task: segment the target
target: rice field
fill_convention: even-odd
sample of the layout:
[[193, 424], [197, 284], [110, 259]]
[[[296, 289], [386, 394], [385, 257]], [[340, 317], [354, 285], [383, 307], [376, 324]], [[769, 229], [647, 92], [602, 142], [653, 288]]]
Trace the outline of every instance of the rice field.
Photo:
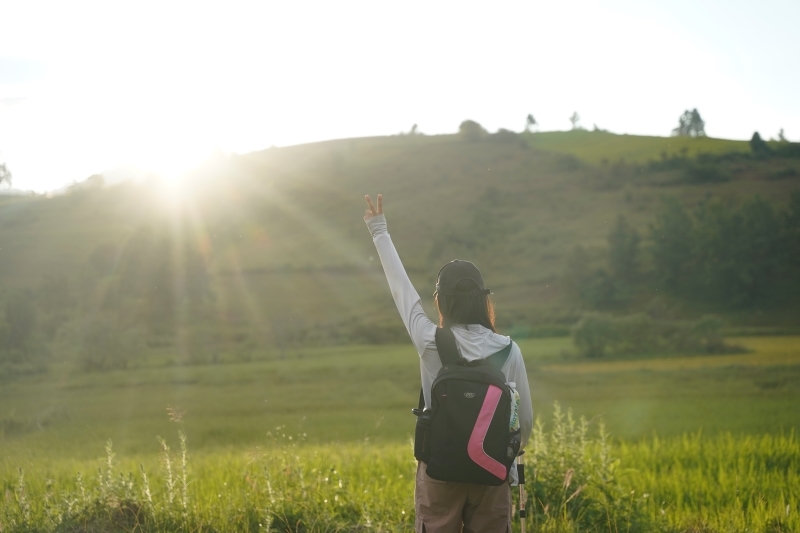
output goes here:
[[[0, 531], [410, 531], [414, 528], [413, 483], [415, 468], [410, 441], [414, 418], [408, 412], [418, 392], [416, 356], [407, 346], [388, 347], [343, 347], [293, 352], [281, 360], [189, 367], [153, 365], [125, 372], [98, 374], [51, 374], [3, 385], [0, 391]], [[588, 361], [570, 357], [567, 339], [540, 339], [521, 342], [534, 395], [535, 408], [543, 425], [527, 450], [531, 519], [539, 531], [800, 532], [800, 443], [795, 432], [800, 425], [800, 339], [793, 337], [753, 337], [734, 340], [750, 349], [748, 353], [720, 356], [688, 356], [610, 361]], [[554, 400], [573, 411], [572, 426], [564, 413], [554, 420]], [[583, 436], [579, 417], [590, 421]], [[600, 435], [601, 418], [611, 436]]]

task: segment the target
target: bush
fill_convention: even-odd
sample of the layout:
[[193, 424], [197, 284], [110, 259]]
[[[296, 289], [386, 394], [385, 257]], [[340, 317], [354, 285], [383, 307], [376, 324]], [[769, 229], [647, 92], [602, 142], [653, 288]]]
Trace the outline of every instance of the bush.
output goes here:
[[110, 318], [98, 316], [76, 318], [59, 328], [56, 338], [56, 352], [62, 358], [72, 361], [86, 371], [103, 370], [114, 368], [125, 368], [144, 352], [146, 333], [142, 327], [133, 327], [125, 328]]
[[696, 321], [655, 321], [649, 315], [639, 314], [623, 317], [615, 317], [599, 314], [590, 314], [583, 317], [573, 328], [572, 335], [574, 343], [580, 354], [587, 357], [642, 355], [665, 353], [727, 353], [741, 349], [726, 344], [722, 335], [723, 321], [717, 317], [706, 316]]
[[729, 181], [730, 177], [716, 164], [700, 163], [687, 163], [685, 168], [686, 176], [686, 181], [689, 183], [701, 184], [708, 183], [716, 183]]
[[488, 133], [480, 124], [472, 120], [464, 120], [459, 127], [459, 135], [463, 140], [470, 141], [478, 141], [487, 137]]
[[554, 405], [553, 428], [547, 433], [541, 419], [537, 418], [529, 448], [528, 463], [531, 478], [526, 482], [532, 493], [532, 502], [529, 515], [533, 531], [624, 531], [633, 532], [654, 530], [642, 511], [646, 496], [623, 487], [618, 475], [619, 460], [612, 457], [608, 434], [601, 419], [596, 437], [589, 437], [589, 424], [583, 416], [576, 422], [570, 409], [564, 415], [557, 401]]

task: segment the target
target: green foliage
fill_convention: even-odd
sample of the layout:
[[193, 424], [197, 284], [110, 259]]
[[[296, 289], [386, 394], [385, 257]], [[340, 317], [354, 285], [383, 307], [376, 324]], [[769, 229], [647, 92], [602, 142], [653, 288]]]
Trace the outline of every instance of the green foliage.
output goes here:
[[624, 215], [618, 215], [615, 225], [608, 235], [608, 271], [603, 268], [591, 269], [588, 254], [581, 246], [576, 247], [568, 258], [566, 268], [562, 279], [567, 290], [572, 296], [594, 308], [603, 309], [618, 307], [629, 300], [639, 277], [639, 246], [640, 238], [637, 231], [631, 227]]
[[573, 328], [573, 341], [581, 356], [590, 357], [643, 355], [665, 353], [698, 353], [711, 354], [724, 353], [739, 350], [726, 344], [722, 332], [724, 324], [719, 318], [707, 316], [695, 321], [657, 321], [644, 314], [640, 314], [623, 317], [614, 317], [607, 315], [587, 314]]
[[464, 140], [472, 142], [482, 140], [488, 136], [488, 132], [478, 123], [472, 120], [464, 120], [459, 127], [459, 136]]
[[694, 230], [694, 223], [680, 202], [675, 197], [669, 197], [664, 200], [661, 210], [657, 213], [655, 222], [651, 227], [651, 237], [654, 243], [652, 251], [654, 268], [662, 283], [670, 289], [675, 290], [686, 281], [686, 275], [692, 267], [693, 253], [692, 239]]
[[[4, 531], [42, 531], [130, 529], [141, 531], [331, 531], [401, 531], [413, 527], [414, 462], [409, 447], [393, 445], [377, 447], [360, 444], [346, 446], [300, 447], [306, 435], [289, 433], [284, 425], [267, 434], [275, 442], [264, 450], [254, 449], [247, 458], [215, 455], [190, 462], [185, 432], [179, 430], [180, 454], [174, 454], [165, 440], [159, 437], [161, 470], [153, 473], [140, 464], [137, 472], [124, 473], [117, 464], [110, 439], [107, 443], [104, 463], [93, 479], [87, 479], [79, 472], [57, 484], [51, 480], [31, 486], [21, 468], [15, 480], [7, 480], [0, 523]], [[629, 497], [616, 472], [620, 461], [614, 457], [602, 425], [597, 439], [587, 438], [588, 425], [584, 419], [577, 428], [570, 411], [565, 418], [557, 404], [553, 429], [547, 433], [540, 421], [534, 433], [530, 463], [533, 503], [531, 521], [543, 531], [582, 531], [586, 528], [612, 533], [624, 527], [631, 531], [641, 531], [649, 521], [640, 511], [640, 502]]]
[[761, 138], [760, 134], [756, 131], [753, 135], [749, 143], [751, 150], [755, 155], [760, 156], [764, 156], [769, 154], [771, 150], [768, 144]]
[[87, 371], [107, 370], [113, 368], [126, 368], [144, 353], [146, 336], [146, 332], [143, 327], [124, 327], [111, 317], [99, 315], [89, 315], [75, 318], [62, 326], [55, 341], [55, 355], [61, 359], [74, 362], [81, 368]]
[[637, 493], [648, 493], [644, 509], [648, 516], [661, 517], [665, 531], [686, 532], [735, 532], [786, 533], [800, 530], [800, 442], [795, 433], [776, 435], [733, 435], [728, 433], [712, 438], [698, 431], [678, 438], [662, 439], [655, 437], [650, 441], [622, 442], [617, 452], [631, 473], [630, 480]]
[[[704, 138], [620, 136], [602, 132], [573, 131], [524, 134], [497, 132], [481, 142], [463, 142], [459, 135], [351, 139], [276, 149], [218, 160], [193, 173], [179, 201], [167, 198], [156, 182], [85, 188], [51, 198], [0, 196], [0, 268], [5, 288], [34, 292], [37, 342], [52, 343], [66, 323], [102, 314], [125, 329], [145, 327], [148, 350], [142, 361], [168, 347], [175, 347], [169, 360], [194, 363], [256, 359], [301, 345], [388, 342], [405, 338], [358, 205], [367, 185], [386, 195], [391, 235], [429, 313], [432, 278], [443, 262], [458, 257], [472, 259], [485, 271], [497, 298], [499, 323], [505, 328], [539, 324], [541, 317], [581, 313], [585, 308], [637, 312], [662, 291], [644, 232], [654, 216], [657, 196], [669, 193], [693, 215], [699, 198], [725, 198], [733, 203], [759, 193], [781, 216], [794, 182], [790, 174], [798, 164], [780, 151], [794, 143], [774, 143], [771, 158], [753, 158], [746, 142]], [[786, 260], [758, 296], [735, 305], [697, 284], [684, 292], [670, 292], [676, 313], [689, 316], [696, 303], [738, 325], [796, 323], [797, 313], [788, 308], [795, 285]], [[640, 235], [635, 282], [620, 279], [611, 268], [612, 250], [606, 240], [621, 213], [630, 229]], [[573, 290], [560, 282], [568, 255], [579, 245], [589, 259]], [[729, 181], [719, 182], [704, 177], [688, 178], [692, 166], [715, 169]], [[741, 313], [759, 308], [763, 315]], [[692, 247], [692, 263], [699, 257]]]
[[24, 374], [43, 371], [47, 362], [48, 351], [40, 332], [34, 294], [30, 291], [9, 291], [0, 302], [0, 380]]
[[585, 418], [576, 421], [570, 408], [564, 415], [557, 401], [554, 407], [552, 428], [547, 432], [541, 418], [537, 417], [530, 445], [531, 450], [526, 456], [527, 467], [531, 470], [531, 484], [532, 507], [529, 514], [534, 530], [547, 532], [570, 531], [652, 531], [654, 524], [643, 513], [645, 501], [641, 493], [637, 495], [622, 483], [619, 474], [620, 460], [614, 457], [608, 435], [603, 422], [599, 420], [597, 436], [589, 436], [589, 424]]
[[687, 137], [705, 137], [705, 131], [704, 129], [705, 123], [702, 119], [697, 109], [696, 108], [690, 111], [686, 110], [679, 119], [679, 125], [672, 132], [672, 136]]
[[655, 272], [662, 284], [676, 294], [726, 305], [746, 307], [769, 298], [779, 298], [781, 289], [787, 295], [799, 287], [790, 256], [796, 247], [794, 208], [792, 203], [784, 213], [776, 212], [774, 206], [757, 196], [737, 209], [716, 201], [702, 203], [692, 217], [676, 200], [666, 200], [651, 229]]
[[[191, 454], [183, 428], [178, 433], [178, 452], [160, 437], [160, 454], [138, 461], [118, 460], [109, 440], [99, 469], [94, 461], [82, 464], [67, 461], [18, 469], [2, 480], [3, 490], [0, 494], [0, 529], [10, 532], [113, 531], [171, 532], [176, 531], [276, 531], [281, 532], [362, 531], [410, 531], [414, 525], [413, 493], [415, 464], [408, 444], [373, 445], [364, 443], [311, 446], [303, 444], [305, 436], [278, 425], [270, 431], [266, 445], [245, 451], [218, 451], [208, 454]], [[668, 439], [658, 438], [612, 444], [600, 421], [594, 436], [586, 419], [576, 420], [569, 409], [565, 415], [556, 403], [553, 425], [547, 429], [538, 419], [527, 453], [528, 526], [536, 531], [617, 533], [622, 532], [749, 531], [760, 533], [797, 531], [800, 526], [800, 475], [800, 443], [794, 435], [734, 436], [726, 433], [713, 438], [696, 433]], [[513, 531], [518, 531], [519, 520], [513, 519]]]
[[611, 276], [620, 284], [629, 286], [637, 282], [640, 238], [637, 231], [631, 227], [624, 215], [618, 215], [616, 223], [608, 236], [609, 256], [609, 265]]

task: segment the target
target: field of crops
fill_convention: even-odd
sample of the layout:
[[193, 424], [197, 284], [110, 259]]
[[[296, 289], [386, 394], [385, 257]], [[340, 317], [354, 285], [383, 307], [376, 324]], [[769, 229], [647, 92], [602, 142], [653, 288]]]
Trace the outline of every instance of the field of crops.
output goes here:
[[[296, 351], [282, 359], [233, 364], [182, 367], [155, 357], [145, 368], [97, 374], [75, 374], [66, 369], [4, 385], [0, 392], [1, 531], [58, 530], [252, 530], [412, 530], [414, 465], [409, 442], [414, 417], [408, 413], [418, 392], [417, 359], [411, 348], [362, 346]], [[536, 408], [545, 426], [529, 449], [529, 470], [536, 465], [537, 477], [528, 487], [538, 505], [533, 517], [542, 531], [730, 531], [787, 532], [800, 530], [800, 443], [794, 433], [800, 425], [800, 339], [793, 337], [752, 337], [733, 340], [751, 350], [744, 354], [593, 361], [570, 357], [569, 339], [522, 340]], [[553, 401], [590, 420], [587, 437], [564, 419], [553, 423]], [[611, 434], [607, 448], [598, 434], [600, 417]]]

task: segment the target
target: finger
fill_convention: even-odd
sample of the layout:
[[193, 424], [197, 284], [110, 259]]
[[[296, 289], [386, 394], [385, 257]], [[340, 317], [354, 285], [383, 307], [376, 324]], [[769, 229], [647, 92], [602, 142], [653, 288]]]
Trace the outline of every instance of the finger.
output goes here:
[[370, 218], [375, 215], [374, 214], [374, 213], [368, 209], [366, 210], [365, 211], [365, 218]]
[[377, 199], [377, 214], [382, 214], [383, 212], [383, 207], [382, 194], [378, 194]]
[[368, 205], [373, 214], [377, 213], [376, 212], [375, 206], [374, 206], [372, 201], [369, 195], [366, 195], [365, 198]]

